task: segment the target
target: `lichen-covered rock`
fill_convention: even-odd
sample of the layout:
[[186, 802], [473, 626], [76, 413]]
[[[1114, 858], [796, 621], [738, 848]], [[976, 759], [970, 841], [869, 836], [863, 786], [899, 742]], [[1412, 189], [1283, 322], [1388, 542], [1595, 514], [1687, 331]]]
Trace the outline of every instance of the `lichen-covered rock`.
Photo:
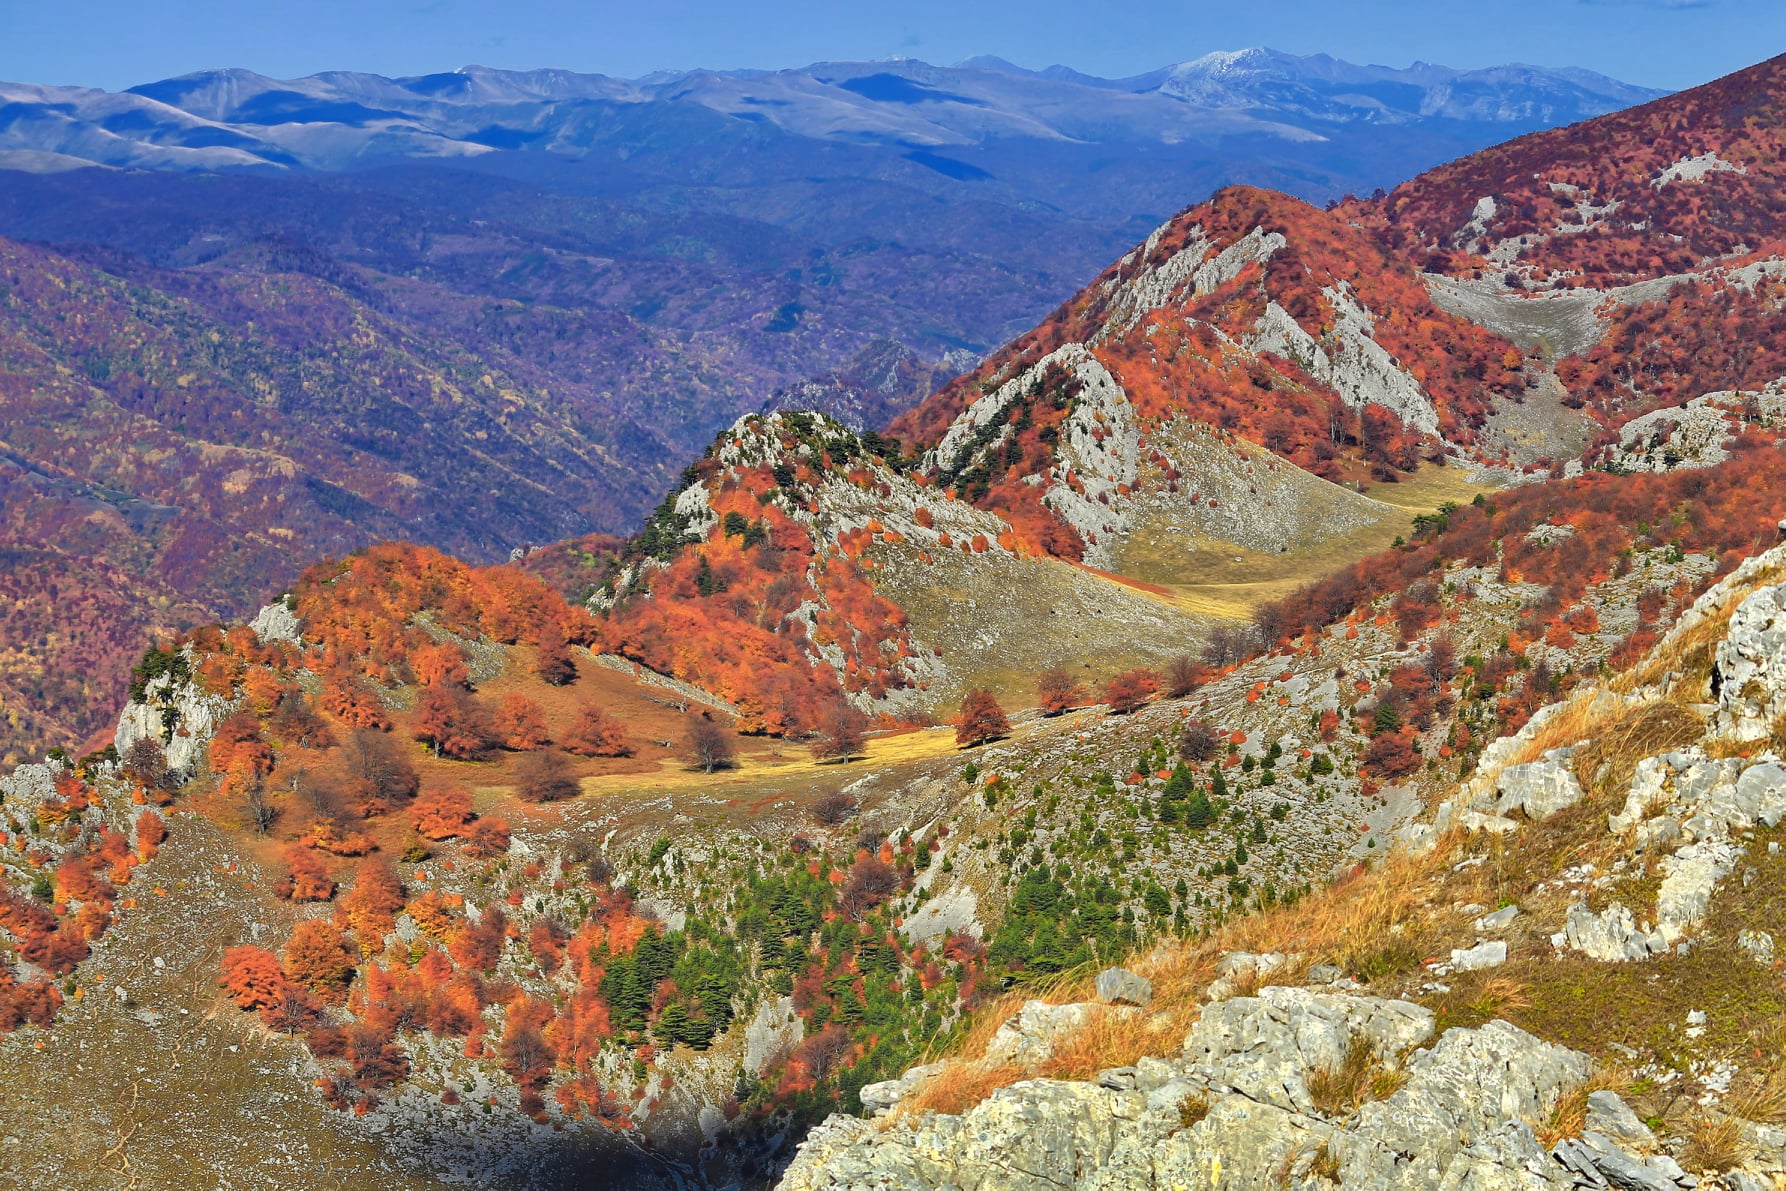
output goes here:
[[1058, 1005], [1031, 999], [1023, 1005], [1019, 1012], [1001, 1026], [987, 1046], [985, 1059], [994, 1063], [1007, 1063], [1021, 1067], [1035, 1066], [1052, 1058], [1056, 1045], [1106, 1014], [1131, 1015], [1139, 1011], [1131, 1008], [1086, 1002]]
[[1184, 1055], [1194, 1076], [1209, 1086], [1234, 1090], [1253, 1100], [1298, 1112], [1313, 1113], [1316, 1107], [1304, 1080], [1309, 1071], [1339, 1066], [1354, 1035], [1364, 1037], [1374, 1052], [1388, 1060], [1431, 1037], [1435, 1018], [1431, 1011], [1413, 1003], [1273, 986], [1262, 989], [1257, 996], [1236, 998], [1208, 1006], [1185, 1040]]
[[1497, 814], [1504, 816], [1521, 809], [1529, 820], [1542, 820], [1581, 801], [1583, 792], [1575, 776], [1563, 758], [1548, 757], [1540, 761], [1506, 767], [1498, 776], [1497, 787], [1500, 796], [1494, 810]]
[[1449, 1031], [1429, 1048], [1406, 1056], [1404, 1086], [1342, 1119], [1325, 1119], [1264, 1076], [1269, 1072], [1302, 1087], [1310, 1071], [1334, 1061], [1360, 1032], [1391, 1057], [1408, 1043], [1431, 1039], [1432, 1015], [1416, 1006], [1370, 998], [1328, 996], [1295, 989], [1270, 989], [1209, 1008], [1216, 1018], [1193, 1034], [1194, 1047], [1181, 1059], [1146, 1059], [1098, 1084], [1037, 1080], [1006, 1087], [960, 1116], [933, 1115], [883, 1128], [836, 1116], [810, 1135], [780, 1184], [782, 1191], [947, 1187], [967, 1191], [1164, 1191], [1191, 1188], [1315, 1187], [1317, 1159], [1337, 1165], [1339, 1187], [1505, 1191], [1571, 1187], [1575, 1174], [1543, 1151], [1526, 1120], [1543, 1120], [1561, 1095], [1587, 1078], [1587, 1057], [1547, 1044], [1504, 1022]]
[[1119, 1004], [1145, 1007], [1151, 1003], [1153, 996], [1153, 988], [1151, 982], [1125, 969], [1111, 968], [1100, 972], [1096, 978], [1095, 989], [1098, 1000], [1106, 1004]]
[[1786, 584], [1761, 588], [1743, 600], [1732, 614], [1725, 639], [1717, 646], [1712, 683], [1718, 703], [1714, 732], [1743, 742], [1768, 738], [1773, 724], [1786, 710]]

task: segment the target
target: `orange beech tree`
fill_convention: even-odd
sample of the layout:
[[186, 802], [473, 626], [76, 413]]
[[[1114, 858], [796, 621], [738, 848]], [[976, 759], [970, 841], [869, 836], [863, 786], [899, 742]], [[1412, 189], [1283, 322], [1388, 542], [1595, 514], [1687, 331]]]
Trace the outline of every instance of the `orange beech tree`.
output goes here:
[[1065, 668], [1055, 667], [1043, 671], [1038, 675], [1037, 686], [1039, 705], [1044, 715], [1059, 715], [1081, 704], [1086, 696], [1083, 687]]
[[583, 708], [561, 743], [566, 751], [589, 757], [623, 757], [632, 755], [633, 750], [622, 724], [611, 718], [598, 706], [590, 705]]
[[1159, 689], [1159, 680], [1151, 670], [1136, 669], [1115, 676], [1107, 682], [1104, 693], [1105, 701], [1110, 707], [1112, 714], [1127, 714], [1137, 710], [1147, 702]]
[[504, 696], [493, 718], [493, 727], [504, 748], [515, 751], [531, 751], [545, 747], [549, 740], [541, 707], [534, 701], [516, 692]]
[[993, 694], [983, 687], [968, 692], [962, 702], [957, 722], [956, 739], [958, 746], [972, 747], [1003, 737], [1009, 733], [1009, 723], [1004, 711]]

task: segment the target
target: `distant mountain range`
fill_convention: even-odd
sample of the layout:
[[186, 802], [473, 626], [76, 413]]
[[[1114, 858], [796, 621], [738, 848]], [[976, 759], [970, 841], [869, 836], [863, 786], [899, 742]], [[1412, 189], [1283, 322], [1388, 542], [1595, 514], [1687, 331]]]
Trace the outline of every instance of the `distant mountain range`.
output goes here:
[[1033, 72], [992, 57], [941, 68], [908, 58], [866, 63], [824, 63], [783, 71], [688, 71], [629, 80], [557, 70], [507, 71], [475, 67], [403, 79], [339, 71], [284, 81], [237, 69], [214, 70], [153, 82], [119, 93], [48, 85], [0, 84], [0, 161], [19, 169], [48, 170], [88, 164], [157, 169], [348, 168], [395, 158], [477, 158], [525, 148], [577, 159], [625, 145], [638, 150], [709, 133], [713, 114], [823, 143], [895, 147], [926, 168], [966, 181], [988, 176], [988, 165], [953, 151], [983, 151], [1014, 141], [1156, 145], [1253, 135], [1292, 144], [1330, 140], [1352, 126], [1490, 125], [1502, 135], [1586, 118], [1661, 95], [1586, 71], [1515, 66], [1465, 71], [1419, 63], [1403, 70], [1252, 49], [1209, 55], [1128, 79], [1101, 79], [1058, 66]]

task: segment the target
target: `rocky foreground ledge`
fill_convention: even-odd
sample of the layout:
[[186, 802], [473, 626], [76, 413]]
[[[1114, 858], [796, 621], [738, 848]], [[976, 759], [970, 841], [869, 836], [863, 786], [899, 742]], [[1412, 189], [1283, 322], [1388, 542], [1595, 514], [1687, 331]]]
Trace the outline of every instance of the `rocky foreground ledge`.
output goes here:
[[[1047, 1191], [1064, 1188], [1182, 1191], [1191, 1188], [1411, 1188], [1463, 1191], [1597, 1187], [1652, 1191], [1721, 1186], [1686, 1174], [1626, 1104], [1612, 1091], [1590, 1092], [1580, 1133], [1547, 1149], [1538, 1136], [1565, 1098], [1586, 1086], [1593, 1072], [1588, 1056], [1541, 1040], [1503, 1020], [1436, 1034], [1433, 1012], [1408, 1002], [1290, 987], [1266, 987], [1257, 994], [1209, 1005], [1176, 1059], [1144, 1059], [1135, 1067], [1104, 1071], [1097, 1083], [1032, 1079], [1001, 1090], [963, 1115], [874, 1120], [834, 1117], [811, 1134], [780, 1184], [781, 1191], [948, 1188], [964, 1191]], [[1786, 1170], [1786, 1132], [1758, 1127], [1751, 1169]], [[1721, 1176], [1725, 1191], [1763, 1191], [1776, 1185], [1757, 1173], [1737, 1172]], [[1357, 1104], [1348, 1098], [1373, 1090], [1389, 1094]]]
[[[1366, 996], [1333, 965], [1310, 966], [1308, 987], [1258, 987], [1287, 957], [1231, 954], [1178, 1054], [1101, 1072], [1096, 1082], [1030, 1079], [1002, 1089], [958, 1116], [899, 1108], [921, 1084], [951, 1076], [938, 1064], [862, 1091], [875, 1120], [834, 1117], [810, 1134], [780, 1184], [781, 1191], [947, 1188], [957, 1191], [1240, 1188], [1498, 1191], [1615, 1187], [1624, 1191], [1779, 1191], [1786, 1182], [1785, 1108], [1720, 1116], [1726, 1137], [1715, 1162], [1657, 1134], [1611, 1089], [1588, 1055], [1547, 1042], [1504, 1020], [1440, 1031], [1431, 1009], [1405, 1001]], [[1558, 877], [1605, 887], [1621, 874], [1651, 873], [1655, 888], [1634, 911], [1616, 899], [1594, 912], [1585, 895], [1563, 913], [1563, 929], [1547, 938], [1552, 952], [1622, 965], [1690, 955], [1728, 877], [1754, 878], [1750, 846], [1786, 819], [1786, 761], [1770, 747], [1786, 727], [1786, 544], [1749, 559], [1693, 604], [1650, 656], [1671, 659], [1709, 651], [1708, 703], [1676, 704], [1675, 719], [1704, 725], [1701, 739], [1634, 760], [1627, 793], [1573, 828], [1606, 868], [1587, 862]], [[1628, 696], [1604, 689], [1540, 713], [1517, 734], [1490, 746], [1456, 796], [1396, 834], [1399, 846], [1418, 854], [1447, 829], [1521, 839], [1586, 797], [1572, 766], [1585, 739], [1516, 765], [1509, 762], [1538, 748], [1548, 720], [1576, 714], [1590, 740], [1596, 724], [1637, 723], [1686, 680], [1676, 671]], [[1147, 1014], [1152, 992], [1108, 971], [1097, 983], [1101, 1004], [1050, 1006], [1031, 1001], [992, 1038], [987, 1058], [1023, 1069], [1044, 1063], [1053, 1045], [1101, 1013]], [[1509, 958], [1505, 940], [1478, 941], [1432, 972], [1499, 966]], [[1774, 933], [1743, 929], [1730, 961], [1776, 966]], [[1476, 919], [1476, 931], [1495, 934], [1522, 912], [1512, 905]], [[1689, 1174], [1674, 1156], [1723, 1173]]]

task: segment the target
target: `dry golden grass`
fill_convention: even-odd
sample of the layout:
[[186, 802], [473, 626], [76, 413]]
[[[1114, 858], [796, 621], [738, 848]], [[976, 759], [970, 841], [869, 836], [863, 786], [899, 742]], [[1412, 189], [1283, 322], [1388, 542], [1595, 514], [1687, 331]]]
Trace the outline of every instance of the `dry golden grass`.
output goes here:
[[1679, 1157], [1682, 1166], [1690, 1172], [1726, 1172], [1742, 1164], [1753, 1149], [1743, 1138], [1740, 1118], [1720, 1113], [1703, 1113], [1694, 1117], [1685, 1127], [1686, 1143]]
[[1669, 699], [1636, 707], [1596, 726], [1573, 760], [1578, 778], [1589, 796], [1600, 798], [1623, 797], [1640, 760], [1698, 741], [1704, 732], [1704, 721], [1698, 714]]
[[1417, 952], [1414, 963], [1427, 954], [1421, 947], [1433, 925], [1432, 905], [1436, 879], [1448, 866], [1464, 840], [1461, 831], [1442, 836], [1432, 849], [1419, 855], [1396, 851], [1372, 869], [1358, 871], [1292, 906], [1277, 908], [1233, 922], [1205, 943], [1217, 955], [1229, 950], [1300, 952], [1309, 962], [1352, 960], [1406, 950]]
[[1314, 1177], [1337, 1182], [1340, 1172], [1340, 1162], [1338, 1156], [1334, 1154], [1329, 1144], [1324, 1141], [1316, 1150], [1310, 1163], [1309, 1174]]
[[1547, 1151], [1565, 1138], [1578, 1137], [1585, 1126], [1587, 1098], [1594, 1092], [1607, 1089], [1624, 1096], [1629, 1090], [1632, 1082], [1628, 1074], [1618, 1069], [1597, 1070], [1584, 1084], [1560, 1096], [1547, 1121], [1534, 1127], [1543, 1146]]
[[1307, 1076], [1306, 1083], [1312, 1101], [1323, 1116], [1338, 1117], [1348, 1115], [1367, 1101], [1385, 1099], [1406, 1083], [1406, 1073], [1387, 1064], [1363, 1035], [1356, 1034], [1350, 1039], [1346, 1053], [1337, 1064], [1311, 1071]]
[[[1372, 870], [1361, 870], [1293, 905], [1242, 917], [1200, 942], [1163, 946], [1127, 965], [1154, 984], [1154, 1005], [1139, 1015], [1107, 1015], [1057, 1047], [1054, 1057], [1033, 1071], [984, 1062], [985, 1049], [998, 1028], [1032, 998], [1058, 1003], [1090, 999], [1092, 973], [1081, 973], [1004, 996], [977, 1012], [944, 1072], [899, 1106], [891, 1120], [929, 1112], [959, 1113], [1004, 1086], [1031, 1075], [1084, 1080], [1104, 1069], [1131, 1065], [1142, 1056], [1174, 1051], [1200, 1014], [1202, 995], [1215, 977], [1217, 958], [1231, 951], [1295, 951], [1303, 956], [1294, 970], [1280, 967], [1259, 980], [1241, 981], [1241, 991], [1255, 991], [1258, 984], [1294, 982], [1308, 963], [1344, 959], [1354, 970], [1369, 971], [1385, 955], [1392, 955], [1396, 972], [1418, 964], [1436, 927], [1430, 908], [1437, 876], [1446, 869], [1463, 837], [1452, 832], [1424, 855], [1392, 854]], [[1378, 1086], [1386, 1095], [1397, 1076], [1384, 1067]]]
[[1744, 582], [1723, 593], [1704, 619], [1685, 631], [1666, 636], [1643, 662], [1614, 681], [1615, 689], [1626, 692], [1657, 683], [1670, 673], [1680, 673], [1683, 679], [1674, 693], [1688, 701], [1703, 701], [1710, 695], [1707, 685], [1716, 644], [1725, 637], [1731, 615], [1745, 598], [1760, 588], [1781, 582], [1786, 576], [1786, 567], [1775, 566], [1764, 569]]
[[1205, 948], [1163, 948], [1129, 963], [1130, 969], [1153, 982], [1155, 995], [1153, 1008], [1134, 1014], [1106, 1014], [1060, 1045], [1049, 1060], [1033, 1069], [986, 1062], [985, 1053], [996, 1031], [1032, 998], [1060, 1004], [1091, 1000], [1095, 972], [1078, 970], [1004, 995], [978, 1010], [957, 1044], [945, 1070], [900, 1104], [889, 1120], [931, 1112], [957, 1114], [983, 1100], [994, 1091], [1026, 1077], [1089, 1079], [1104, 1069], [1131, 1065], [1144, 1055], [1174, 1050], [1202, 1011], [1199, 994], [1214, 976], [1214, 953]]
[[1176, 1047], [1199, 1016], [1200, 1005], [1194, 994], [1161, 998], [1163, 1008], [1155, 1012], [1105, 1014], [1059, 1046], [1037, 1072], [1046, 1078], [1089, 1079], [1105, 1068], [1131, 1066], [1143, 1056]]
[[1026, 1072], [1015, 1066], [977, 1062], [953, 1062], [943, 1071], [925, 1083], [885, 1120], [890, 1123], [910, 1115], [915, 1116], [931, 1113], [958, 1115], [985, 1100], [1000, 1088], [1007, 1087], [1026, 1077]]
[[1514, 976], [1499, 974], [1491, 976], [1460, 972], [1450, 980], [1451, 991], [1434, 1006], [1438, 1018], [1435, 1033], [1454, 1027], [1474, 1028], [1492, 1020], [1509, 1018], [1531, 1005], [1530, 990], [1522, 980]]
[[1610, 713], [1594, 706], [1597, 688], [1583, 686], [1570, 696], [1507, 761], [1508, 767], [1538, 760], [1544, 753], [1556, 748], [1575, 745], [1589, 739], [1604, 726]]
[[[1758, 1087], [1735, 1102], [1732, 1107], [1734, 1113], [1743, 1119], [1761, 1124], [1778, 1125], [1786, 1122], [1786, 1071], [1776, 1069], [1768, 1073]], [[1771, 1052], [1776, 1055], [1781, 1052], [1777, 1051]]]

